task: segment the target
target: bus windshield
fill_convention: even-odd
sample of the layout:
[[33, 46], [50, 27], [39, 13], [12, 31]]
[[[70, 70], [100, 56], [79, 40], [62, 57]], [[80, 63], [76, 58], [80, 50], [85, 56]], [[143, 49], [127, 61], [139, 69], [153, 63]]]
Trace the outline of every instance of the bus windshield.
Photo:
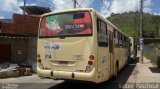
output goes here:
[[40, 37], [57, 36], [57, 37], [60, 36], [67, 36], [84, 35], [91, 35], [92, 33], [92, 29], [91, 18], [90, 13], [86, 11], [87, 12], [74, 12], [66, 13], [56, 14], [50, 15], [43, 17], [40, 25], [40, 30], [39, 35]]

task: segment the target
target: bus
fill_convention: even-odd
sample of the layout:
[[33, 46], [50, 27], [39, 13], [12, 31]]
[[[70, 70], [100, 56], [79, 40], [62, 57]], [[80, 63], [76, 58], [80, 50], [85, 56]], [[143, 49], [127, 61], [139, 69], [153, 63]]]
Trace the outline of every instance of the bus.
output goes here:
[[37, 72], [40, 77], [49, 77], [56, 80], [75, 80], [91, 82], [96, 83], [100, 83], [109, 80], [112, 76], [117, 77], [118, 71], [122, 69], [128, 63], [129, 53], [129, 37], [126, 35], [119, 29], [109, 21], [98, 13], [98, 12], [91, 8], [77, 8], [79, 9], [74, 9], [62, 10], [56, 11], [42, 15], [40, 21], [38, 38], [37, 51]]
[[131, 61], [135, 60], [137, 56], [137, 43], [135, 38], [133, 37], [129, 37], [130, 41], [130, 53]]

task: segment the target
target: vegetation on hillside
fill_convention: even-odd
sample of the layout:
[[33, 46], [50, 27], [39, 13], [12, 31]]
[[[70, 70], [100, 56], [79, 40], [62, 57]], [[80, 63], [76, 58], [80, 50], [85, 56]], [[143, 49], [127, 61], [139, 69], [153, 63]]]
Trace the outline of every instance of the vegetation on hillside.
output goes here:
[[[137, 37], [139, 33], [140, 25], [140, 16], [139, 12], [130, 12], [126, 13], [118, 14], [113, 14], [109, 17], [107, 19], [117, 26], [119, 28], [125, 33], [129, 35], [127, 36], [130, 36]], [[160, 37], [160, 16], [150, 14], [146, 13], [143, 14], [144, 18], [143, 25], [144, 23], [143, 33], [143, 37], [149, 37], [151, 38]]]
[[[139, 33], [140, 25], [140, 16], [139, 12], [127, 12], [129, 13], [116, 14], [112, 14], [110, 17], [106, 18], [110, 21], [125, 33], [129, 36], [135, 37], [137, 38]], [[143, 19], [144, 17], [143, 24], [144, 25], [143, 32], [143, 37], [152, 38], [160, 38], [160, 16], [150, 14], [146, 13], [144, 13], [143, 16], [144, 16]], [[150, 59], [153, 64], [157, 64], [158, 66], [158, 59], [157, 61], [158, 55], [156, 53], [156, 46], [153, 44], [149, 44], [144, 46], [144, 56], [145, 56], [149, 59]]]

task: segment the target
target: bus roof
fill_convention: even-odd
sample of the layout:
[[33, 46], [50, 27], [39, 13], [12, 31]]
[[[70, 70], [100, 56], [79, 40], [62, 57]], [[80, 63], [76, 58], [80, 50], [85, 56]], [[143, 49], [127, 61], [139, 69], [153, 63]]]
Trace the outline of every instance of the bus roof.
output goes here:
[[58, 10], [52, 11], [52, 12], [41, 15], [42, 17], [45, 16], [52, 14], [61, 13], [67, 12], [71, 12], [74, 11], [72, 12], [77, 11], [91, 11], [95, 9], [92, 8], [78, 8], [74, 9], [68, 9]]
[[58, 10], [52, 11], [52, 12], [41, 15], [41, 17], [53, 14], [55, 14], [67, 12], [81, 11], [92, 11], [96, 13], [99, 17], [103, 19], [110, 25], [120, 32], [124, 35], [128, 37], [125, 33], [124, 33], [117, 27], [113, 24], [107, 19], [105, 18], [98, 12], [94, 9], [92, 8], [78, 8], [74, 9], [68, 9]]

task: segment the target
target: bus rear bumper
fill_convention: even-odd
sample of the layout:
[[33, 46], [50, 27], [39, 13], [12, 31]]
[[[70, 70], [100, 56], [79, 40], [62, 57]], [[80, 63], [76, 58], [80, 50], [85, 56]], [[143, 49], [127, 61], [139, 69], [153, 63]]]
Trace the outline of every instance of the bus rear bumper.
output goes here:
[[49, 77], [54, 79], [58, 79], [71, 80], [77, 80], [88, 81], [95, 82], [95, 77], [96, 79], [95, 74], [95, 69], [94, 67], [92, 71], [88, 73], [82, 72], [74, 72], [60, 71], [45, 70], [43, 70], [38, 67], [37, 70], [38, 75], [42, 77]]

